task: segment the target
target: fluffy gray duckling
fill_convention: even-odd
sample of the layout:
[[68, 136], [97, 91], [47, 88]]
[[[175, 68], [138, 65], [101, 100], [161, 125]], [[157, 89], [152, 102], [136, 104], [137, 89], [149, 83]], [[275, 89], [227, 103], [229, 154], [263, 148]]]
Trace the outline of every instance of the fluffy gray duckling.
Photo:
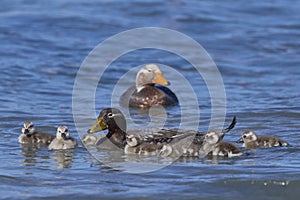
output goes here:
[[205, 136], [204, 144], [202, 149], [205, 153], [206, 154], [212, 153], [213, 156], [233, 157], [239, 156], [243, 155], [242, 151], [235, 145], [231, 143], [223, 141], [222, 142], [222, 138], [217, 132], [213, 131], [209, 131]]
[[76, 139], [70, 137], [70, 133], [67, 126], [59, 126], [57, 129], [56, 138], [52, 141], [48, 147], [49, 150], [56, 150], [71, 149], [76, 147], [77, 146], [77, 142]]
[[267, 148], [281, 146], [289, 146], [289, 144], [285, 141], [277, 137], [271, 136], [257, 136], [257, 134], [253, 131], [247, 130], [242, 133], [242, 137], [236, 142], [240, 142], [243, 143], [243, 147], [248, 148], [256, 148], [258, 147]]
[[39, 132], [37, 132], [36, 133], [34, 124], [30, 121], [26, 121], [28, 122], [24, 122], [21, 135], [18, 138], [18, 142], [22, 144], [30, 144], [39, 143], [48, 145], [52, 142], [51, 141], [56, 137], [50, 134]]

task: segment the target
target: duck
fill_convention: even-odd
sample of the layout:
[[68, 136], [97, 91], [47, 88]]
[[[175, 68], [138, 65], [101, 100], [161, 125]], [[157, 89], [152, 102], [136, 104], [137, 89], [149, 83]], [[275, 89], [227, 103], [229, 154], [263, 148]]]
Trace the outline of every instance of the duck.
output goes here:
[[[191, 130], [184, 130], [176, 128], [164, 129], [156, 129], [149, 131], [145, 131], [141, 130], [137, 131], [134, 130], [130, 131], [126, 131], [126, 119], [120, 110], [116, 108], [105, 108], [100, 113], [95, 124], [87, 131], [91, 134], [109, 129], [106, 136], [97, 141], [96, 145], [100, 148], [104, 148], [104, 146], [112, 146], [123, 150], [125, 154], [129, 154], [136, 153], [142, 155], [156, 155], [164, 157], [168, 156], [172, 157], [181, 156], [200, 156], [199, 152], [204, 140], [205, 133]], [[219, 131], [215, 131], [220, 135], [220, 139], [236, 125], [236, 117], [234, 117], [230, 125], [226, 129]], [[142, 135], [143, 132], [147, 134]]]
[[216, 156], [227, 157], [231, 158], [232, 157], [242, 156], [243, 154], [239, 147], [233, 144], [228, 142], [222, 141], [223, 137], [224, 136], [219, 136], [221, 135], [214, 131], [209, 131], [205, 136], [204, 143], [201, 150], [207, 154], [212, 154], [212, 156]]
[[247, 130], [242, 133], [242, 137], [236, 142], [244, 143], [243, 144], [242, 146], [246, 148], [255, 148], [259, 147], [264, 148], [276, 147], [289, 146], [289, 143], [277, 137], [273, 136], [258, 136], [255, 132], [250, 130]]
[[22, 132], [18, 138], [18, 142], [21, 144], [32, 144], [37, 143], [49, 145], [51, 142], [51, 141], [56, 137], [52, 135], [47, 133], [40, 132], [36, 132], [35, 129], [33, 122], [29, 121], [27, 121], [23, 123], [23, 125]]
[[156, 105], [170, 106], [178, 104], [178, 99], [176, 95], [166, 86], [170, 85], [169, 81], [165, 78], [159, 68], [156, 64], [147, 64], [138, 71], [136, 78], [136, 85], [128, 89], [125, 93], [121, 95], [120, 100], [120, 104], [124, 106], [135, 107], [135, 108], [146, 109]]
[[73, 149], [77, 147], [77, 143], [76, 139], [70, 137], [70, 133], [68, 127], [66, 126], [60, 125], [62, 126], [58, 126], [56, 134], [56, 138], [49, 144], [48, 149], [51, 150], [60, 150], [69, 149]]

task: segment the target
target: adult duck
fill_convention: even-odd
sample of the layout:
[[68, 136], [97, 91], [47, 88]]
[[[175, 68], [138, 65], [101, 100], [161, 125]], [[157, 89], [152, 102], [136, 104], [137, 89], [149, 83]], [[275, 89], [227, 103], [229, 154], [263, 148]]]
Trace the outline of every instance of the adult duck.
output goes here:
[[155, 105], [162, 105], [169, 106], [178, 104], [178, 100], [176, 96], [168, 87], [164, 87], [170, 85], [169, 81], [165, 78], [157, 65], [153, 64], [148, 64], [141, 68], [136, 77], [136, 85], [130, 88], [121, 96], [120, 100], [120, 104], [124, 106], [136, 107], [137, 108], [149, 108]]
[[[108, 134], [97, 141], [96, 146], [101, 149], [106, 149], [115, 148], [124, 149], [125, 154], [129, 154], [133, 153], [146, 155], [171, 156], [206, 156], [204, 155], [200, 155], [205, 135], [205, 133], [190, 130], [174, 129], [161, 129], [130, 131], [126, 131], [126, 119], [120, 110], [115, 108], [105, 108], [100, 113], [95, 124], [87, 131], [91, 134], [108, 129]], [[235, 126], [236, 122], [236, 118], [234, 117], [230, 125], [226, 129], [216, 132], [219, 136], [221, 138]]]

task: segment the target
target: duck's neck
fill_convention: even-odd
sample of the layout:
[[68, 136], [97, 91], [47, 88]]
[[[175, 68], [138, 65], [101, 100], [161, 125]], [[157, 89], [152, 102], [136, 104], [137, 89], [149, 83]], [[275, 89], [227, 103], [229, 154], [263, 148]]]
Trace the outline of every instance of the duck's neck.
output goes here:
[[200, 148], [200, 152], [199, 152], [201, 156], [205, 156], [211, 152], [213, 150], [214, 150], [216, 144], [210, 144], [206, 142], [205, 141], [201, 149]]
[[140, 85], [136, 84], [136, 88], [137, 92], [139, 92], [146, 87], [154, 87], [155, 84], [149, 83], [151, 84], [146, 84]]
[[106, 136], [111, 142], [120, 148], [124, 148], [126, 139], [126, 132], [125, 132], [121, 129], [115, 129], [113, 130], [109, 130]]

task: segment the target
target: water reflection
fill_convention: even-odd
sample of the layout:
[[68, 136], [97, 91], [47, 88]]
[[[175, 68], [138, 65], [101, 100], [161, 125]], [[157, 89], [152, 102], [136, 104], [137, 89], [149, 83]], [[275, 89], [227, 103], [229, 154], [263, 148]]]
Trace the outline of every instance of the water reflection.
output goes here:
[[211, 164], [215, 165], [219, 164], [226, 165], [231, 165], [235, 164], [235, 162], [236, 160], [232, 158], [228, 158], [213, 156], [207, 156], [206, 158], [202, 160], [203, 165], [204, 164], [208, 164], [212, 165]]
[[52, 155], [51, 158], [55, 160], [57, 164], [57, 168], [71, 168], [73, 160], [73, 156], [74, 156], [75, 149], [68, 149], [64, 150], [54, 150]]
[[39, 144], [20, 144], [21, 149], [21, 153], [24, 157], [23, 164], [25, 166], [35, 166], [37, 162], [37, 152], [39, 148], [45, 147], [45, 145]]

